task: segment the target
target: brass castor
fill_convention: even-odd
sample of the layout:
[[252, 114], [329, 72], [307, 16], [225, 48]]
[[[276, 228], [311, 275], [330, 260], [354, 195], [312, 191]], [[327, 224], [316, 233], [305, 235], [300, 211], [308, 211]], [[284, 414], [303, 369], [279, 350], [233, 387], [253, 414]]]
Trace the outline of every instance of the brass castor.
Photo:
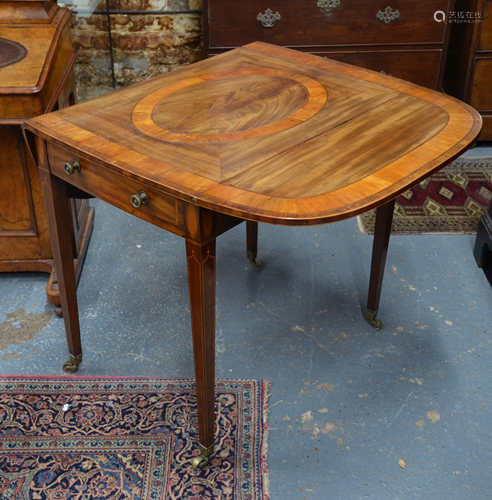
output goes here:
[[194, 470], [203, 470], [209, 463], [209, 458], [206, 457], [202, 455], [199, 455], [192, 460], [192, 466]]
[[383, 325], [382, 321], [378, 319], [373, 319], [375, 320], [368, 320], [368, 323], [372, 326], [374, 330], [379, 331], [382, 329]]
[[382, 321], [378, 319], [376, 319], [378, 311], [373, 311], [367, 310], [366, 312], [366, 316], [368, 323], [372, 326], [374, 330], [379, 331], [382, 329], [383, 325]]
[[199, 445], [200, 455], [196, 456], [192, 461], [192, 466], [194, 470], [202, 470], [208, 465], [210, 461], [210, 457], [213, 455], [214, 451], [214, 444], [213, 444], [207, 448], [200, 444]]
[[255, 270], [257, 270], [261, 269], [261, 261], [256, 260], [256, 254], [252, 252], [248, 251], [247, 253], [247, 257], [248, 257], [250, 263]]
[[250, 261], [250, 262], [252, 266], [255, 270], [260, 270], [261, 268], [261, 261], [259, 261], [255, 259], [251, 260]]
[[63, 313], [62, 306], [60, 305], [56, 305], [55, 308], [55, 313], [57, 317], [61, 318], [63, 317]]
[[73, 373], [77, 372], [78, 368], [78, 365], [81, 363], [82, 359], [82, 354], [78, 355], [79, 356], [74, 356], [70, 353], [70, 360], [64, 363], [63, 367], [63, 371], [67, 373]]

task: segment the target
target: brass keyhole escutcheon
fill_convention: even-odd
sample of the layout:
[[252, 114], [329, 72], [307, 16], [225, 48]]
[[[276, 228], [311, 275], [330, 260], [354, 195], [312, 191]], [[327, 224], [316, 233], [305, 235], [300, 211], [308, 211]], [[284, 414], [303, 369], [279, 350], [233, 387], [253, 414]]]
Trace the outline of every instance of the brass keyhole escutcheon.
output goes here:
[[64, 165], [64, 169], [67, 174], [67, 175], [71, 175], [75, 173], [75, 172], [79, 172], [81, 171], [81, 167], [80, 163], [76, 160], [75, 160], [70, 163], [68, 162]]
[[131, 201], [132, 205], [136, 208], [140, 208], [142, 205], [146, 205], [149, 203], [149, 199], [148, 195], [145, 191], [141, 191], [137, 194], [135, 194], [131, 196]]

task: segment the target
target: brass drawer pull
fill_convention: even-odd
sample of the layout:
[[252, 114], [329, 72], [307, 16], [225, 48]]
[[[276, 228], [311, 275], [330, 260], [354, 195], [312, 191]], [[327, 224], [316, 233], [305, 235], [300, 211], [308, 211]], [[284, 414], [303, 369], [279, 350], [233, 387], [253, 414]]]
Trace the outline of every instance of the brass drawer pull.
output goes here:
[[142, 205], [146, 205], [149, 203], [149, 199], [148, 195], [145, 191], [141, 191], [137, 194], [135, 194], [131, 196], [131, 201], [132, 205], [136, 208], [140, 208]]
[[400, 14], [398, 10], [392, 11], [391, 7], [389, 6], [383, 11], [379, 10], [376, 16], [379, 20], [383, 21], [385, 24], [389, 24], [390, 22], [395, 20], [399, 18]]
[[257, 21], [258, 21], [266, 28], [270, 28], [274, 27], [281, 18], [281, 16], [278, 11], [274, 14], [272, 10], [268, 8], [263, 15], [260, 11], [257, 17]]
[[76, 160], [73, 160], [72, 163], [67, 162], [64, 166], [64, 169], [67, 174], [67, 175], [71, 175], [75, 173], [75, 172], [79, 172], [81, 171], [81, 167], [80, 163]]
[[317, 3], [317, 7], [324, 10], [328, 13], [333, 9], [340, 6], [342, 1], [338, 0], [318, 0]]

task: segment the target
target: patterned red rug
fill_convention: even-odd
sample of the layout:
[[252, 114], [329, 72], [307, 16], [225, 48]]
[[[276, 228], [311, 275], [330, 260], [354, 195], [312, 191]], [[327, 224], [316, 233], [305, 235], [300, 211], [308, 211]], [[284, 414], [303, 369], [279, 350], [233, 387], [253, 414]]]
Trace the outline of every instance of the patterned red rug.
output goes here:
[[89, 377], [31, 377], [9, 376], [0, 378], [0, 499], [54, 500], [59, 499], [84, 500], [100, 499], [123, 500], [206, 500], [268, 500], [266, 456], [267, 424], [267, 382], [247, 380], [217, 380], [216, 385], [216, 451], [210, 465], [203, 471], [193, 471], [191, 464], [192, 457], [198, 453], [195, 387], [193, 381], [185, 379], [111, 378]]
[[[397, 197], [396, 202], [392, 230], [392, 234], [450, 233], [471, 234], [476, 233], [479, 219], [486, 212], [492, 197], [492, 157], [483, 158], [459, 158], [440, 171], [416, 186]], [[363, 233], [370, 234], [374, 233], [375, 211], [371, 211], [358, 217], [359, 227]]]

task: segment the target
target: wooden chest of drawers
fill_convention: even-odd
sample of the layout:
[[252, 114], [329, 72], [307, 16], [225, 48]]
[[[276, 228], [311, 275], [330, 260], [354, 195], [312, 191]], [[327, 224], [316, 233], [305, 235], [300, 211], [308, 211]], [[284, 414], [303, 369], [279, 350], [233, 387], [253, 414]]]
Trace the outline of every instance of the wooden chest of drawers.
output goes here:
[[[446, 92], [470, 104], [482, 114], [483, 126], [479, 140], [492, 141], [492, 0], [457, 0], [455, 11], [459, 13], [464, 13], [463, 17], [465, 22], [452, 24], [452, 36], [444, 83]], [[467, 19], [467, 13], [472, 14]]]
[[434, 20], [434, 13], [440, 10], [446, 13], [454, 8], [454, 0], [370, 0], [254, 0], [239, 3], [226, 0], [204, 0], [204, 56], [214, 55], [256, 40], [289, 47], [379, 71], [431, 88], [439, 89], [441, 85], [449, 35], [449, 24]]

